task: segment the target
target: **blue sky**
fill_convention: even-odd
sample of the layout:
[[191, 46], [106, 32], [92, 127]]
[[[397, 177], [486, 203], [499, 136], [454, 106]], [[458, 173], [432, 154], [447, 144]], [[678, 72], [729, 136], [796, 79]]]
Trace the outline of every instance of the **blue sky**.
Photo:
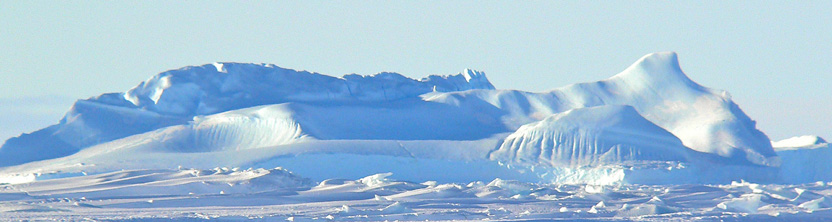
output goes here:
[[514, 2], [502, 1], [274, 1], [2, 1], [0, 5], [0, 116], [0, 137], [6, 138], [55, 123], [75, 100], [110, 92], [125, 91], [151, 76], [165, 70], [220, 61], [272, 63], [282, 67], [311, 71], [338, 76], [349, 73], [370, 74], [391, 70], [414, 78], [434, 74], [453, 74], [469, 68], [485, 71], [496, 88], [542, 91], [574, 83], [600, 80], [616, 74], [645, 54], [660, 51], [677, 51], [683, 69], [694, 81], [709, 87], [727, 90], [746, 113], [758, 122], [758, 127], [775, 140], [808, 133], [832, 138], [832, 61], [832, 1], [531, 1]]

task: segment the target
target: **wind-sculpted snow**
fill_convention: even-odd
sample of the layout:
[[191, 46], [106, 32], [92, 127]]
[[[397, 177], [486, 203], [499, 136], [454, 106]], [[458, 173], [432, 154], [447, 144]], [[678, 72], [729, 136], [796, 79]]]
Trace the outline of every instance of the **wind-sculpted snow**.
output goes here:
[[64, 220], [69, 221], [92, 220], [134, 220], [138, 221], [155, 220], [189, 221], [215, 219], [222, 220], [309, 221], [557, 221], [825, 221], [832, 219], [832, 185], [823, 182], [793, 185], [768, 185], [743, 182], [735, 182], [723, 185], [668, 185], [664, 186], [632, 185], [544, 184], [501, 179], [460, 183], [438, 183], [434, 181], [405, 181], [394, 179], [395, 174], [381, 173], [354, 179], [331, 178], [315, 182], [282, 169], [239, 169], [216, 168], [206, 169], [134, 170], [33, 182], [26, 184], [0, 186], [0, 214], [7, 220]]
[[304, 140], [307, 136], [303, 131], [300, 126], [283, 107], [278, 106], [248, 108], [204, 117], [197, 117], [188, 124], [166, 128], [162, 141], [163, 146], [159, 146], [167, 151], [184, 152], [207, 152], [225, 150], [237, 150], [250, 149], [295, 143]]
[[577, 108], [553, 115], [543, 120], [522, 126], [513, 134], [508, 136], [497, 151], [493, 152], [490, 157], [498, 160], [519, 162], [534, 165], [540, 164], [550, 166], [586, 166], [603, 164], [612, 164], [639, 161], [687, 161], [688, 155], [693, 151], [683, 146], [681, 141], [670, 133], [643, 118], [631, 106], [616, 106], [612, 105], [587, 108]]

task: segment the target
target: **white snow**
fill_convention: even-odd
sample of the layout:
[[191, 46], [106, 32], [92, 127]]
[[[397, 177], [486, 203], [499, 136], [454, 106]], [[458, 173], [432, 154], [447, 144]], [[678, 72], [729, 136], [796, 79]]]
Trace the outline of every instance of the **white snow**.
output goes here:
[[807, 147], [818, 145], [826, 144], [827, 143], [824, 139], [814, 135], [806, 135], [802, 136], [798, 136], [778, 141], [772, 141], [772, 145], [774, 148], [779, 150], [796, 148]]
[[0, 186], [0, 212], [6, 220], [202, 220], [206, 219], [233, 220], [355, 221], [377, 221], [390, 220], [409, 221], [442, 220], [471, 221], [491, 220], [504, 221], [553, 220], [635, 220], [662, 221], [673, 220], [696, 221], [700, 220], [791, 221], [824, 220], [832, 218], [832, 205], [828, 200], [832, 191], [832, 186], [824, 183], [793, 185], [768, 185], [740, 182], [727, 185], [618, 185], [612, 186], [527, 183], [507, 180], [495, 180], [486, 185], [466, 186], [455, 184], [441, 184], [429, 185], [391, 179], [387, 173], [367, 176], [359, 180], [330, 179], [316, 183], [282, 169], [214, 169], [134, 170], [40, 181], [23, 184]]
[[[254, 138], [225, 140], [220, 146], [246, 149], [295, 142], [294, 137], [306, 136], [319, 139], [422, 140], [476, 140], [513, 132], [522, 126], [571, 109], [609, 105], [630, 105], [648, 121], [669, 132], [690, 149], [729, 158], [735, 164], [777, 166], [779, 162], [767, 137], [754, 128], [754, 124], [730, 99], [725, 92], [705, 88], [688, 79], [679, 67], [675, 53], [654, 53], [644, 57], [622, 72], [606, 80], [572, 85], [544, 93], [532, 93], [509, 90], [494, 90], [483, 73], [470, 70], [451, 76], [432, 76], [419, 80], [410, 79], [395, 73], [382, 73], [371, 76], [347, 75], [341, 78], [265, 65], [223, 63], [222, 68], [228, 73], [219, 73], [213, 64], [163, 72], [121, 95], [109, 94], [76, 103], [62, 123], [23, 137], [13, 138], [0, 151], [0, 158], [9, 158], [5, 153], [20, 152], [29, 159], [3, 161], [9, 165], [67, 155], [93, 145], [170, 126], [185, 125], [195, 117], [260, 105], [281, 106], [288, 114], [281, 119], [269, 118], [283, 123], [242, 121], [228, 122], [231, 128], [262, 128], [264, 124], [291, 130], [280, 133], [282, 139], [261, 142]], [[42, 149], [57, 149], [63, 152], [46, 154]], [[209, 122], [216, 122], [219, 116], [208, 116]], [[236, 135], [222, 129], [219, 135]], [[583, 149], [594, 149], [589, 142]]]
[[683, 145], [697, 151], [714, 154], [731, 159], [738, 164], [752, 164], [768, 166], [776, 166], [780, 163], [766, 135], [755, 128], [755, 123], [741, 111], [725, 92], [702, 87], [689, 79], [680, 69], [675, 52], [648, 54], [622, 72], [608, 79], [595, 82], [575, 84], [560, 88], [544, 93], [533, 93], [504, 90], [476, 90], [438, 94], [427, 94], [423, 96], [425, 100], [485, 111], [489, 108], [498, 108], [503, 114], [497, 117], [509, 128], [515, 129], [525, 124], [540, 120], [550, 115], [563, 112], [572, 109], [608, 105], [628, 105], [633, 107], [646, 119], [671, 133], [682, 141]]
[[335, 77], [263, 64], [221, 63], [187, 67], [161, 73], [127, 91], [78, 101], [58, 124], [5, 141], [0, 151], [0, 212], [10, 220], [82, 220], [216, 219], [377, 221], [382, 220], [491, 220], [512, 221], [560, 219], [641, 220], [779, 220], [832, 219], [831, 187], [823, 181], [832, 180], [832, 148], [817, 136], [802, 136], [772, 143], [724, 92], [700, 86], [683, 73], [674, 52], [648, 54], [620, 73], [604, 80], [570, 85], [539, 93], [495, 89], [483, 72], [467, 69], [458, 74], [411, 79], [396, 73]]

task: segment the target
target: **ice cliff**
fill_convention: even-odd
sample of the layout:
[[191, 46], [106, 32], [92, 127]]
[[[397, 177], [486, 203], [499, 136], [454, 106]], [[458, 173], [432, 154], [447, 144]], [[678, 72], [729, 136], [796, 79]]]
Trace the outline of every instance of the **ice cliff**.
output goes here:
[[522, 126], [514, 133], [508, 136], [497, 151], [491, 154], [492, 159], [525, 163], [533, 165], [540, 164], [552, 166], [586, 166], [604, 164], [612, 164], [636, 161], [687, 161], [688, 155], [693, 151], [683, 145], [681, 141], [670, 133], [645, 119], [633, 107], [625, 106], [608, 105], [595, 107], [573, 109], [547, 117], [543, 120]]

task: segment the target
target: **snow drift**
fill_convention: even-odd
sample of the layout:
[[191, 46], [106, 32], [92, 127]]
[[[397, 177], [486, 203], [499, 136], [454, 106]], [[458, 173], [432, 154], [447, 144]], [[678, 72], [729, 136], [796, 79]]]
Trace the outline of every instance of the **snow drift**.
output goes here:
[[163, 220], [186, 221], [202, 220], [327, 221], [378, 221], [389, 220], [412, 221], [549, 221], [557, 220], [578, 221], [826, 221], [832, 218], [831, 183], [814, 183], [795, 185], [758, 184], [746, 182], [738, 182], [721, 185], [577, 185], [529, 183], [514, 180], [498, 179], [458, 184], [429, 181], [404, 181], [393, 179], [396, 174], [384, 173], [363, 176], [356, 179], [328, 179], [313, 183], [299, 175], [280, 169], [215, 169], [129, 170], [13, 185], [0, 185], [0, 212], [5, 220], [64, 220], [71, 221], [94, 220]]

